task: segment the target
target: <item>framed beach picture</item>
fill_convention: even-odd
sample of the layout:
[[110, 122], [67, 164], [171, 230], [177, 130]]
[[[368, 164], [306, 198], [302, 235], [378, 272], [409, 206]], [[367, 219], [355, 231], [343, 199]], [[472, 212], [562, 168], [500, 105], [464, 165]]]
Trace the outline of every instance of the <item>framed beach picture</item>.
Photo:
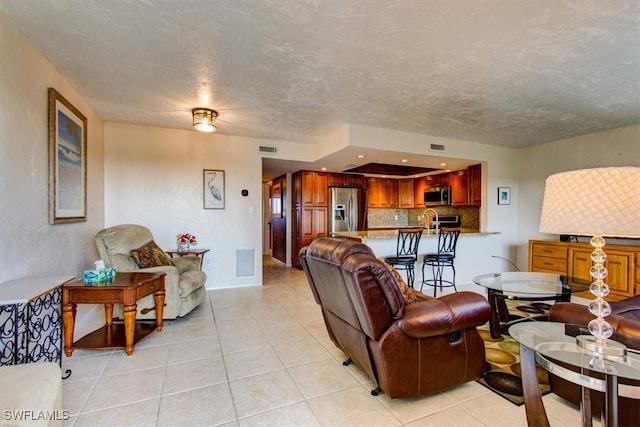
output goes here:
[[509, 205], [511, 200], [511, 188], [509, 187], [498, 187], [498, 205]]
[[225, 179], [224, 170], [211, 170], [205, 169], [203, 172], [203, 183], [204, 209], [224, 209], [225, 203]]
[[56, 224], [86, 221], [87, 135], [87, 118], [52, 87], [48, 89], [49, 114], [49, 224]]

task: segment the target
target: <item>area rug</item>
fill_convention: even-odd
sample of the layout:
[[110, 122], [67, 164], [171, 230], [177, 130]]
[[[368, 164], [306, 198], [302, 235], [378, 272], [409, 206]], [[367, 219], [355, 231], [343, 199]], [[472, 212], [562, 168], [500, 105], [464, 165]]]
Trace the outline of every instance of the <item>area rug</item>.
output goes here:
[[[508, 328], [503, 328], [501, 337], [496, 339], [491, 337], [488, 323], [479, 327], [478, 330], [485, 344], [486, 360], [486, 371], [483, 377], [476, 381], [511, 402], [519, 406], [524, 403], [520, 364], [519, 349], [519, 344], [508, 335]], [[509, 321], [528, 318], [537, 321], [543, 321], [547, 319], [550, 306], [545, 303], [536, 302], [530, 303], [519, 301], [507, 301], [507, 307], [509, 311]], [[537, 367], [537, 373], [542, 395], [550, 392], [549, 383], [547, 373], [544, 369]]]

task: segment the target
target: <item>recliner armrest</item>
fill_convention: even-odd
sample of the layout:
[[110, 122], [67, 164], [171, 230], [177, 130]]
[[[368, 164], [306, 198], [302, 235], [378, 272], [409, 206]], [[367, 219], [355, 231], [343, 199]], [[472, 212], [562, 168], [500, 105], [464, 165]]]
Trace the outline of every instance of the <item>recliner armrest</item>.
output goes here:
[[398, 326], [407, 335], [416, 338], [424, 338], [434, 336], [478, 326], [487, 322], [490, 317], [490, 308], [486, 299], [482, 296], [473, 292], [463, 291], [457, 293], [405, 306], [405, 316], [398, 320]]
[[181, 274], [187, 271], [195, 271], [200, 270], [200, 258], [196, 256], [183, 256], [185, 257], [179, 257], [171, 260], [178, 269], [180, 275]]
[[[614, 313], [604, 318], [612, 327], [614, 331], [614, 335], [612, 339], [619, 341], [631, 348], [640, 349], [640, 322], [635, 319], [633, 315], [626, 317], [623, 309], [621, 314]], [[580, 304], [565, 302], [557, 302], [551, 308], [549, 315], [549, 321], [558, 322], [586, 327], [595, 316], [589, 312], [588, 307]]]

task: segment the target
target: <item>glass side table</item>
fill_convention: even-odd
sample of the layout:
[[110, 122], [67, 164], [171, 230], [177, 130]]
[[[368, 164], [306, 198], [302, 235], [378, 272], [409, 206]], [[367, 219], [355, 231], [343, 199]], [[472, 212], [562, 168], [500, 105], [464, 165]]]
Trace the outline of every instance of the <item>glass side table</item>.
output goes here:
[[481, 275], [473, 278], [474, 283], [487, 289], [487, 298], [491, 307], [490, 330], [492, 338], [499, 338], [501, 333], [501, 327], [508, 325], [511, 322], [501, 322], [501, 317], [506, 316], [506, 307], [504, 303], [504, 299], [530, 301], [570, 301], [572, 292], [587, 290], [590, 284], [573, 283], [567, 284], [562, 282], [562, 278], [559, 274], [536, 272], [502, 272]]
[[[618, 383], [619, 378], [634, 380], [640, 380], [640, 354], [630, 351], [624, 357], [618, 356], [599, 355], [587, 351], [577, 345], [575, 336], [566, 334], [570, 326], [563, 323], [551, 322], [529, 322], [515, 324], [509, 328], [509, 335], [520, 344], [521, 364], [526, 416], [529, 426], [550, 426], [543, 404], [536, 371], [536, 361], [543, 369], [582, 387], [581, 409], [583, 425], [591, 426], [591, 406], [587, 404], [589, 389], [605, 393], [606, 397], [602, 417], [602, 425], [617, 426], [618, 412], [617, 403], [618, 395], [634, 399], [640, 399], [640, 387]], [[554, 359], [580, 369], [580, 373], [571, 370], [554, 363]], [[593, 372], [604, 375], [604, 379], [592, 377]]]

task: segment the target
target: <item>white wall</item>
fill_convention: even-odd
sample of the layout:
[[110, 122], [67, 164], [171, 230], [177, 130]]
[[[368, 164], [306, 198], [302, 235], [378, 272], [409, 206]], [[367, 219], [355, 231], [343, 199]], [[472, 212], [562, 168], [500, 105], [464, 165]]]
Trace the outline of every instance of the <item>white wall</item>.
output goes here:
[[[105, 124], [105, 222], [106, 226], [129, 223], [141, 224], [150, 228], [157, 243], [164, 249], [175, 249], [177, 234], [187, 232], [196, 234], [199, 248], [208, 248], [212, 251], [206, 254], [203, 269], [208, 275], [207, 288], [211, 289], [262, 284], [262, 216], [263, 208], [261, 175], [262, 161], [258, 149], [259, 145], [274, 145], [285, 146], [289, 144], [248, 138], [110, 123]], [[203, 169], [225, 170], [225, 209], [203, 209]], [[255, 249], [254, 276], [236, 278], [236, 249]], [[240, 194], [246, 188], [250, 194], [245, 198]]]
[[[0, 261], [0, 283], [19, 278], [55, 276], [81, 276], [84, 269], [92, 267], [92, 261], [98, 257], [93, 238], [104, 222], [103, 177], [103, 121], [28, 39], [24, 36], [4, 14], [0, 13], [0, 223], [1, 230]], [[48, 87], [54, 87], [88, 119], [87, 164], [87, 221], [80, 223], [50, 225], [48, 221], [48, 184], [49, 176], [48, 153]]]

